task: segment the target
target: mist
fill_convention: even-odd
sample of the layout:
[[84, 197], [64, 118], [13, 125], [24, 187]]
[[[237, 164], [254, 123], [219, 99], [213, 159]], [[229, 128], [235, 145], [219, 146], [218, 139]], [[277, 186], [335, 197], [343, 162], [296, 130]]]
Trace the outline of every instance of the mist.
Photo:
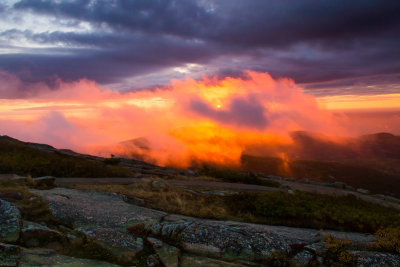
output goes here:
[[[79, 152], [107, 156], [114, 155], [136, 158], [157, 164], [183, 168], [196, 164], [207, 162], [218, 164], [238, 165], [243, 152], [255, 151], [267, 155], [279, 155], [289, 147], [295, 147], [297, 141], [292, 134], [299, 131], [311, 132], [323, 136], [333, 142], [340, 143], [343, 138], [368, 133], [372, 128], [376, 132], [390, 130], [382, 125], [381, 129], [372, 121], [353, 120], [348, 114], [329, 111], [315, 97], [307, 94], [289, 78], [274, 79], [268, 73], [245, 71], [241, 77], [204, 77], [199, 80], [188, 78], [184, 80], [173, 80], [169, 84], [150, 90], [145, 90], [122, 93], [105, 88], [92, 81], [85, 79], [70, 83], [59, 81], [57, 88], [51, 88], [44, 84], [36, 84], [29, 90], [23, 88], [23, 83], [16, 77], [2, 73], [0, 84], [12, 80], [7, 91], [1, 91], [0, 126], [1, 134], [27, 141], [45, 143], [61, 148], [69, 148]], [[12, 89], [17, 93], [13, 95], [8, 92]], [[391, 118], [395, 121], [399, 120], [399, 116]], [[354, 121], [358, 123], [355, 128]]]

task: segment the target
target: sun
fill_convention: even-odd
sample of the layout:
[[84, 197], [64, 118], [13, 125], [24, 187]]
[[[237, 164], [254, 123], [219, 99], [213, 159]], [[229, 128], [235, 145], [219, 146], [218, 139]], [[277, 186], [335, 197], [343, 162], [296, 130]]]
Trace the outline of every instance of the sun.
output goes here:
[[219, 105], [218, 103], [217, 108], [220, 109], [221, 107], [220, 103]]

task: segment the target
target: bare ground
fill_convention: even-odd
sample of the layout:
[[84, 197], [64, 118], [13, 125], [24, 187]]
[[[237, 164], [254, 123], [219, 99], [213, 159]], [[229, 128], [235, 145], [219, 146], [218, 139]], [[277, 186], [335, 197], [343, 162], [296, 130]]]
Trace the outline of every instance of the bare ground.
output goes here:
[[[371, 195], [366, 195], [353, 191], [317, 185], [297, 182], [281, 181], [282, 186], [289, 186], [294, 192], [295, 190], [322, 194], [335, 195], [339, 196], [351, 194], [365, 201], [400, 210], [400, 204], [388, 200], [380, 199]], [[287, 191], [287, 188], [277, 188], [257, 185], [233, 183], [206, 181], [201, 181], [197, 180], [193, 181], [189, 180], [170, 180], [166, 181], [171, 185], [190, 187], [197, 187], [218, 189], [239, 191], [256, 192], [268, 192]], [[138, 178], [80, 178], [56, 178], [56, 184], [59, 186], [63, 186], [77, 184], [93, 184], [97, 185], [114, 184], [118, 184], [125, 185], [135, 183], [142, 180]]]

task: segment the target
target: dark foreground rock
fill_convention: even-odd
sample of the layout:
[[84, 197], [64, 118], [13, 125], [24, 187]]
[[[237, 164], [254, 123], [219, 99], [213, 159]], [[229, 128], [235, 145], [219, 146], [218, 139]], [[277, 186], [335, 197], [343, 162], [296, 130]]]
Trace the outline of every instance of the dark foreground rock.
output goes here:
[[181, 253], [179, 249], [173, 246], [171, 246], [155, 238], [149, 237], [147, 239], [152, 246], [161, 262], [167, 267], [178, 267], [179, 265], [179, 259], [180, 253]]
[[32, 267], [41, 266], [45, 267], [49, 266], [58, 267], [70, 266], [77, 267], [95, 266], [102, 267], [119, 267], [116, 265], [106, 262], [95, 260], [78, 258], [57, 254], [51, 249], [27, 249], [16, 246], [10, 245], [0, 243], [0, 266], [14, 267]]
[[17, 207], [11, 203], [7, 201], [0, 199], [0, 242], [14, 242], [18, 241], [20, 229], [19, 220], [21, 216], [19, 211]]
[[399, 266], [400, 260], [400, 256], [391, 254], [378, 252], [364, 251], [352, 251], [353, 255], [355, 255], [357, 259], [357, 265], [360, 266]]
[[124, 257], [128, 260], [133, 258], [144, 249], [144, 243], [142, 237], [136, 237], [129, 233], [126, 228], [131, 225], [141, 222], [151, 223], [152, 222], [157, 222], [166, 214], [162, 212], [133, 205], [124, 202], [120, 195], [101, 193], [94, 191], [56, 188], [51, 190], [31, 190], [32, 192], [41, 196], [48, 202], [51, 210], [56, 218], [73, 225], [74, 229], [83, 233], [109, 249], [117, 257]]
[[125, 201], [126, 197], [120, 195], [93, 191], [56, 188], [51, 190], [32, 190], [33, 193], [40, 195], [47, 201], [56, 218], [71, 223], [75, 229], [100, 242], [119, 253], [132, 258], [149, 250], [154, 251], [145, 259], [148, 265], [161, 264], [165, 266], [252, 266], [269, 265], [270, 257], [276, 257], [277, 252], [281, 253], [297, 263], [305, 265], [311, 261], [317, 262], [326, 251], [325, 240], [328, 235], [338, 239], [351, 241], [354, 249], [349, 251], [355, 258], [358, 266], [376, 266], [382, 264], [388, 266], [400, 266], [400, 257], [396, 255], [366, 251], [361, 251], [360, 248], [368, 248], [375, 240], [374, 236], [365, 234], [330, 231], [321, 232], [317, 230], [276, 226], [261, 225], [236, 222], [201, 219], [170, 214], [129, 204]]
[[[227, 221], [207, 220], [175, 215], [169, 215], [164, 218], [162, 222], [150, 223], [143, 226], [144, 230], [165, 240], [174, 240], [179, 239], [185, 252], [226, 261], [244, 264], [257, 263], [266, 263], [272, 254], [278, 251], [288, 255], [293, 254], [303, 261], [310, 260], [316, 255], [325, 252], [324, 239], [328, 235], [338, 239], [351, 241], [356, 246], [366, 247], [375, 241], [375, 237], [370, 235], [332, 231], [320, 232], [318, 230], [277, 226], [273, 226]], [[303, 248], [296, 252], [294, 249]]]
[[0, 266], [17, 266], [21, 253], [21, 248], [17, 246], [8, 244], [0, 243]]
[[33, 178], [31, 179], [35, 182], [36, 186], [41, 186], [54, 187], [56, 178], [52, 176], [44, 176], [40, 177]]
[[44, 246], [52, 242], [62, 241], [64, 238], [63, 234], [59, 232], [49, 228], [48, 227], [34, 222], [24, 221], [21, 231], [21, 237], [19, 241], [21, 243], [28, 247], [37, 247]]

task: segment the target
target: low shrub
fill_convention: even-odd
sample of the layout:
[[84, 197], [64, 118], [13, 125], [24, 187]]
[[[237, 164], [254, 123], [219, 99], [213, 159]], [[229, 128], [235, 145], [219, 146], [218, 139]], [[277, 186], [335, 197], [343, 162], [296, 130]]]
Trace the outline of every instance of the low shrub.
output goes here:
[[295, 266], [294, 260], [290, 258], [289, 255], [282, 251], [276, 251], [272, 252], [268, 259], [266, 263], [267, 266], [276, 267], [288, 267]]
[[375, 235], [377, 239], [376, 245], [378, 249], [385, 251], [395, 253], [399, 253], [400, 255], [400, 227], [389, 227], [391, 228], [386, 228], [378, 230]]
[[112, 165], [116, 166], [120, 164], [121, 160], [120, 158], [110, 157], [112, 158], [105, 158], [103, 161], [104, 164], [108, 165]]
[[351, 253], [346, 251], [353, 246], [352, 242], [345, 240], [336, 239], [329, 235], [325, 238], [325, 246], [327, 249], [323, 256], [323, 261], [326, 266], [335, 266], [339, 264], [339, 266], [355, 266], [355, 256]]
[[212, 167], [205, 165], [199, 172], [200, 175], [208, 176], [220, 179], [227, 182], [261, 185], [272, 187], [278, 187], [281, 185], [278, 182], [259, 178], [254, 173], [250, 172], [240, 172], [232, 170], [226, 169], [220, 169]]

